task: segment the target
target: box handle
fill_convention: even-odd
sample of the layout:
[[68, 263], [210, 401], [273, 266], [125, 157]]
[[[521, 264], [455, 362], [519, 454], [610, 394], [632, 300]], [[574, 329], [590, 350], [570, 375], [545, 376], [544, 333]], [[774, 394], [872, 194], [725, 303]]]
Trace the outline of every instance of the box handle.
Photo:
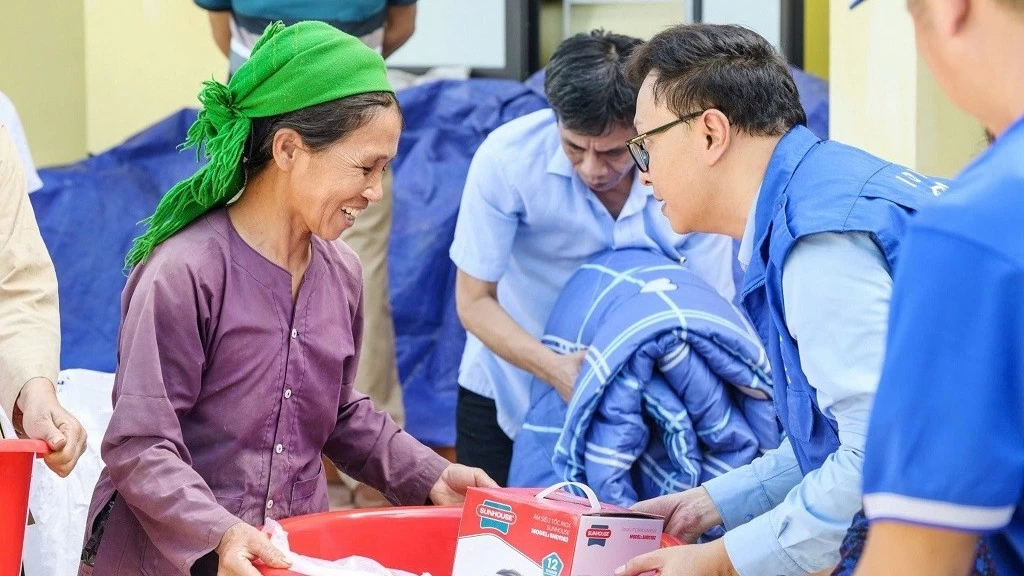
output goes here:
[[545, 499], [559, 489], [570, 486], [580, 489], [586, 496], [591, 506], [592, 513], [601, 511], [601, 504], [595, 492], [588, 486], [582, 483], [566, 481], [555, 484], [535, 495], [537, 499]]

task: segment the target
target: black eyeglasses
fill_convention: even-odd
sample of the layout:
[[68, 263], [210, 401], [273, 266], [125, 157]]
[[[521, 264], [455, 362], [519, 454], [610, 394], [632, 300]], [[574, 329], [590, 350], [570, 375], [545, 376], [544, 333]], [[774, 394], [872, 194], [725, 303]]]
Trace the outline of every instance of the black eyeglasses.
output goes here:
[[633, 159], [638, 169], [642, 172], [648, 172], [650, 158], [644, 142], [648, 137], [664, 132], [679, 124], [687, 122], [699, 116], [705, 112], [702, 110], [684, 116], [632, 138], [625, 142]]

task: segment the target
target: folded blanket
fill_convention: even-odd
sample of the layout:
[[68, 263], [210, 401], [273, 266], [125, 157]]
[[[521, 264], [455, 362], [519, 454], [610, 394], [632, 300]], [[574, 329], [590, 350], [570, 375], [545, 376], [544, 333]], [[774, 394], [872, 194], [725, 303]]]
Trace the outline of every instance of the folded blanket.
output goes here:
[[642, 499], [681, 491], [747, 463], [780, 443], [780, 432], [773, 408], [769, 364], [755, 333], [739, 310], [684, 267], [656, 253], [640, 250], [621, 250], [602, 253], [583, 266], [567, 283], [548, 322], [544, 343], [562, 354], [587, 348], [588, 352], [569, 407], [548, 384], [535, 379], [531, 391], [531, 410], [516, 442], [510, 477], [510, 486], [541, 486], [560, 480], [584, 482], [593, 488], [603, 502], [628, 506]]

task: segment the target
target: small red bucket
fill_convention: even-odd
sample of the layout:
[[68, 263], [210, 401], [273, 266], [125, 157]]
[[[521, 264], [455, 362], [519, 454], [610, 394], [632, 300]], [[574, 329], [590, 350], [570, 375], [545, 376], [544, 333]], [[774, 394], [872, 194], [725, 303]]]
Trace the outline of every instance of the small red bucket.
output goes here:
[[0, 576], [18, 576], [20, 572], [25, 531], [28, 515], [29, 491], [34, 458], [49, 454], [49, 449], [45, 442], [38, 440], [0, 440], [0, 536]]

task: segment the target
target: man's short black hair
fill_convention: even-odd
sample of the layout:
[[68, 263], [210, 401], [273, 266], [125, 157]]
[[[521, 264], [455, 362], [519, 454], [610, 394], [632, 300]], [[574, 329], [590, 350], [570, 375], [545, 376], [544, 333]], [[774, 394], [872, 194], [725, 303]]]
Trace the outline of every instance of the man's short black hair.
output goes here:
[[555, 51], [546, 68], [545, 91], [549, 102], [561, 124], [572, 131], [589, 136], [599, 136], [616, 125], [632, 126], [635, 110], [637, 88], [628, 81], [625, 75], [625, 61], [636, 47], [642, 44], [641, 39], [594, 29], [591, 33], [580, 33], [562, 42]]
[[727, 116], [731, 124], [750, 135], [769, 136], [782, 135], [795, 125], [806, 125], [806, 114], [800, 102], [796, 85], [785, 59], [767, 40], [752, 30], [736, 25], [686, 24], [672, 27], [658, 34], [631, 54], [626, 73], [632, 85], [639, 87], [651, 72], [655, 73], [654, 94], [656, 101], [665, 101], [671, 111], [680, 116], [712, 108], [719, 110]]

